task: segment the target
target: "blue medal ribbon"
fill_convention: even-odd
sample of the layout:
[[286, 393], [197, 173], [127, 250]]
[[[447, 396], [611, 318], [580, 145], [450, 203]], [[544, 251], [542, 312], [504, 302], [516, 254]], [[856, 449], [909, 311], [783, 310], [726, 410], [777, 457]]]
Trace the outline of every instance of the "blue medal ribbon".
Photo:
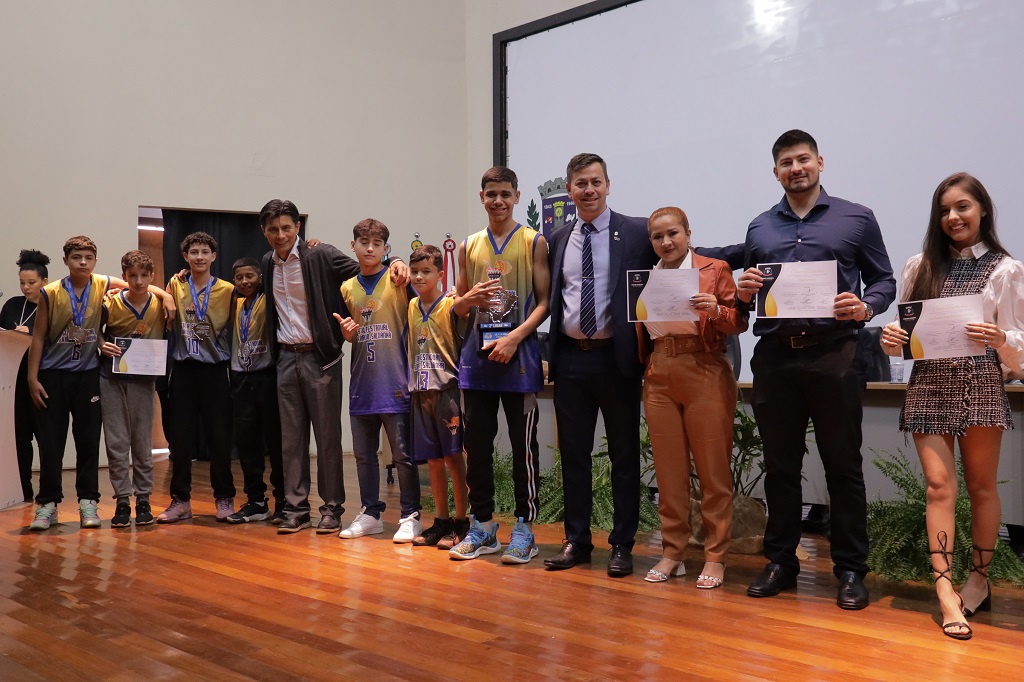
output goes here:
[[248, 307], [243, 303], [242, 310], [240, 314], [240, 318], [239, 331], [241, 343], [244, 344], [247, 342], [250, 330], [252, 313], [256, 303], [263, 294], [261, 293], [256, 296]]
[[63, 279], [63, 285], [70, 298], [72, 311], [73, 323], [78, 327], [83, 327], [87, 310], [87, 304], [91, 289], [92, 277], [90, 276], [89, 280], [83, 290], [81, 297], [76, 295], [70, 277]]
[[188, 278], [188, 282], [192, 300], [194, 305], [195, 315], [200, 322], [205, 321], [205, 317], [207, 312], [210, 301], [210, 295], [213, 282], [215, 278], [211, 275], [205, 288], [205, 297], [200, 305], [199, 296], [192, 279], [191, 274]]

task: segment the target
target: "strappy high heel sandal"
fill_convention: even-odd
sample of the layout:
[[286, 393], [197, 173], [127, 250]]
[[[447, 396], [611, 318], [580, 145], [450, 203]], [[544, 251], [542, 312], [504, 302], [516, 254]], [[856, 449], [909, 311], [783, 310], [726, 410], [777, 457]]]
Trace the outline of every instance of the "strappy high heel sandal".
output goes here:
[[[991, 564], [995, 549], [984, 549], [973, 544], [972, 553], [972, 564], [970, 569], [971, 573], [976, 572], [985, 577], [987, 590], [985, 598], [974, 608], [964, 608], [964, 613], [966, 617], [971, 617], [980, 611], [991, 611], [991, 586], [988, 580], [988, 566]], [[984, 562], [984, 553], [990, 553], [989, 561]], [[974, 563], [974, 557], [976, 553], [978, 560], [977, 564]]]
[[[937, 538], [939, 545], [939, 551], [929, 551], [930, 555], [941, 555], [945, 560], [947, 568], [943, 570], [936, 570], [933, 565], [932, 570], [936, 576], [935, 580], [946, 579], [952, 587], [950, 553], [947, 549], [948, 535], [943, 531], [939, 531]], [[968, 640], [972, 638], [973, 632], [969, 624], [965, 621], [953, 621], [942, 623], [941, 627], [945, 635], [951, 638], [959, 640]], [[959, 599], [961, 612], [963, 612], [963, 599], [954, 589], [954, 593]], [[967, 632], [956, 632], [952, 628], [965, 628]]]

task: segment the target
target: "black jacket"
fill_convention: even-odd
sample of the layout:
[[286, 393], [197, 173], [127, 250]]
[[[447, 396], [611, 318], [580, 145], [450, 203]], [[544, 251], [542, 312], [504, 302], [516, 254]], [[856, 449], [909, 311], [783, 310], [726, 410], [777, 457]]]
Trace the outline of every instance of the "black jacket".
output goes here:
[[[332, 245], [321, 243], [314, 249], [310, 249], [304, 240], [299, 239], [298, 253], [304, 284], [309, 324], [321, 371], [325, 371], [341, 360], [344, 337], [332, 313], [341, 311], [340, 285], [345, 281], [357, 275], [360, 270], [358, 263]], [[267, 324], [277, 332], [278, 320], [274, 296], [273, 278], [275, 265], [272, 251], [264, 255], [262, 265], [264, 289], [267, 300], [266, 304]], [[277, 345], [273, 344], [273, 351], [276, 357]]]

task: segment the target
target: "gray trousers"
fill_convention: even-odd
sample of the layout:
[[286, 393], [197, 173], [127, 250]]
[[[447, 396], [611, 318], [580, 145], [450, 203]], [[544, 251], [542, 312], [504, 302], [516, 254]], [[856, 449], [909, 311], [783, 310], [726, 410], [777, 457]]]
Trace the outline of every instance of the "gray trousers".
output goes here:
[[145, 377], [106, 377], [100, 376], [100, 397], [105, 445], [107, 454], [109, 475], [115, 498], [118, 502], [127, 502], [134, 491], [136, 500], [148, 500], [153, 489], [152, 428], [154, 417], [155, 378]]
[[317, 446], [317, 479], [318, 491], [323, 503], [319, 508], [320, 514], [341, 519], [345, 497], [342, 464], [342, 429], [341, 425], [342, 381], [342, 370], [340, 361], [322, 374], [315, 352], [298, 353], [282, 350], [278, 356], [278, 397], [282, 438], [282, 455], [285, 495], [285, 516], [290, 519], [310, 514], [309, 494], [311, 485], [309, 447], [311, 423]]

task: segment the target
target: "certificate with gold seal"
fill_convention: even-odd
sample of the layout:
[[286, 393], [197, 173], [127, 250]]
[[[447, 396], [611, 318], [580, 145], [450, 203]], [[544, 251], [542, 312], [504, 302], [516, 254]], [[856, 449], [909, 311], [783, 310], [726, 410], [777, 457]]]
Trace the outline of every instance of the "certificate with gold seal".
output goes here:
[[834, 318], [834, 300], [838, 293], [837, 260], [829, 261], [774, 263], [761, 263], [756, 266], [762, 273], [762, 288], [757, 292], [755, 309], [757, 318], [786, 318], [793, 319]]
[[163, 376], [166, 372], [167, 344], [165, 339], [115, 338], [114, 342], [121, 350], [121, 356], [112, 358], [114, 374], [153, 376]]
[[911, 360], [982, 356], [986, 354], [986, 345], [967, 337], [966, 324], [984, 322], [983, 295], [976, 294], [906, 302], [898, 304], [899, 325], [909, 334], [909, 342], [903, 348], [904, 359]]
[[679, 268], [675, 269], [629, 270], [626, 274], [627, 278], [628, 322], [654, 322], [695, 321], [700, 318], [691, 305], [691, 297], [699, 293], [699, 270], [694, 268]]

